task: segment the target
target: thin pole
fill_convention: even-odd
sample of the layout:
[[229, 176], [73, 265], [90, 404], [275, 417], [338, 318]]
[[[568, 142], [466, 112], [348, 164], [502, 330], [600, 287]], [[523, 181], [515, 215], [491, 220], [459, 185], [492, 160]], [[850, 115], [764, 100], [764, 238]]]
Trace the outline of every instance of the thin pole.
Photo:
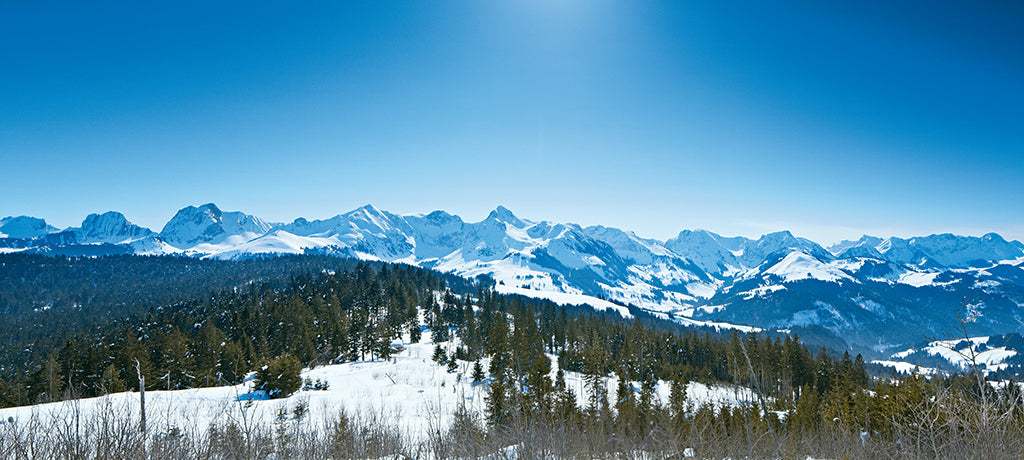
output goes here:
[[136, 367], [139, 384], [140, 398], [140, 408], [141, 416], [140, 429], [144, 437], [147, 431], [146, 422], [145, 392], [145, 378], [141, 371], [141, 367], [138, 359], [135, 359], [135, 367]]

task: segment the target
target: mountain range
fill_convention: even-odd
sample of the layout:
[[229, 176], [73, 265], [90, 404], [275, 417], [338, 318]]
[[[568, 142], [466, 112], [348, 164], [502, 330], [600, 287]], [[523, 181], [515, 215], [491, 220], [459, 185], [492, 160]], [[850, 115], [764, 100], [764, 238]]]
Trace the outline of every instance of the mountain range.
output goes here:
[[79, 227], [57, 230], [42, 219], [23, 216], [0, 219], [0, 252], [21, 252], [75, 256], [93, 256], [119, 254], [166, 255], [231, 259], [310, 253], [405, 263], [471, 277], [490, 276], [499, 291], [557, 299], [582, 299], [596, 305], [618, 303], [688, 324], [727, 326], [736, 325], [791, 332], [883, 356], [886, 352], [930, 339], [945, 338], [966, 326], [972, 336], [1024, 332], [1024, 244], [990, 233], [980, 237], [941, 234], [906, 239], [865, 236], [856, 241], [845, 241], [827, 248], [783, 230], [757, 238], [726, 237], [704, 230], [685, 230], [664, 242], [614, 228], [525, 220], [500, 205], [480, 222], [469, 222], [441, 210], [421, 215], [397, 215], [368, 205], [324, 220], [297, 219], [289, 223], [271, 223], [242, 212], [224, 212], [212, 203], [180, 209], [159, 232], [137, 226], [116, 211], [88, 215]]

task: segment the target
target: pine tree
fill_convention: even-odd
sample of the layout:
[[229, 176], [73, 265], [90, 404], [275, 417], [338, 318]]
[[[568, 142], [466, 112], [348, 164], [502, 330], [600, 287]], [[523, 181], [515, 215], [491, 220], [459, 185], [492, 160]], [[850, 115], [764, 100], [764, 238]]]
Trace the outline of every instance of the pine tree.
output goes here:
[[639, 416], [636, 398], [634, 392], [633, 386], [626, 375], [625, 370], [620, 370], [618, 377], [615, 408], [617, 413], [616, 420], [616, 426], [620, 432], [628, 435], [633, 434], [634, 430], [637, 426]]
[[472, 381], [475, 383], [479, 383], [483, 381], [486, 377], [484, 373], [483, 369], [479, 361], [475, 361], [474, 364], [472, 374]]
[[446, 342], [450, 340], [450, 336], [448, 327], [442, 323], [439, 323], [435, 329], [432, 329], [432, 339], [434, 343], [441, 342]]
[[386, 328], [380, 327], [376, 335], [378, 337], [374, 351], [380, 360], [389, 360], [393, 352], [391, 337], [387, 332]]
[[790, 373], [790, 387], [795, 390], [800, 390], [806, 386], [813, 386], [815, 382], [815, 363], [810, 354], [804, 346], [800, 344], [799, 339], [794, 337], [791, 341], [788, 335], [784, 347]]
[[422, 338], [422, 332], [419, 323], [415, 322], [410, 325], [409, 327], [410, 343], [419, 343]]
[[821, 420], [819, 397], [817, 393], [807, 386], [805, 386], [801, 389], [797, 404], [795, 413], [791, 415], [790, 422], [795, 429], [799, 432], [812, 433], [817, 431]]
[[608, 416], [608, 395], [605, 383], [607, 353], [601, 345], [595, 330], [583, 353], [583, 358], [585, 374], [584, 378], [587, 391], [588, 410], [592, 416], [600, 418]]
[[271, 398], [282, 398], [288, 396], [301, 388], [302, 382], [300, 375], [303, 366], [296, 358], [288, 355], [283, 355], [272, 360], [257, 372], [254, 378], [254, 390], [263, 391]]
[[506, 382], [503, 374], [492, 374], [492, 379], [490, 383], [489, 390], [486, 400], [487, 405], [486, 407], [488, 422], [490, 426], [504, 426], [509, 417], [509, 410], [507, 396]]
[[214, 325], [212, 321], [204, 321], [198, 332], [195, 349], [196, 353], [195, 360], [196, 375], [198, 382], [205, 386], [217, 383], [218, 379], [219, 369], [222, 359], [221, 355], [227, 345], [227, 339], [225, 333]]
[[669, 410], [673, 426], [678, 433], [685, 424], [686, 419], [687, 405], [686, 401], [687, 395], [687, 383], [680, 377], [671, 381], [671, 385], [669, 399]]
[[856, 386], [860, 388], [867, 388], [870, 380], [867, 373], [865, 362], [861, 354], [857, 354], [853, 363], [851, 371], [852, 374], [851, 379]]
[[54, 401], [59, 400], [63, 392], [65, 381], [63, 377], [61, 368], [57, 361], [55, 355], [51, 353], [47, 358], [47, 360], [41, 371], [41, 387], [39, 391], [46, 395], [46, 401]]
[[105, 368], [101, 381], [101, 388], [106, 393], [118, 393], [126, 390], [126, 383], [121, 379], [118, 371], [112, 363]]
[[817, 359], [815, 386], [820, 397], [832, 391], [836, 374], [833, 362], [827, 353], [825, 348], [823, 347]]
[[243, 356], [242, 348], [234, 341], [228, 341], [222, 351], [214, 372], [215, 382], [218, 385], [225, 383], [232, 384], [239, 382], [249, 368]]
[[157, 344], [160, 355], [159, 369], [162, 373], [161, 378], [165, 379], [164, 384], [169, 389], [189, 388], [193, 385], [194, 360], [192, 351], [191, 342], [176, 326], [170, 332], [159, 334]]
[[526, 377], [526, 403], [529, 407], [524, 409], [537, 416], [547, 417], [552, 405], [551, 397], [553, 390], [552, 384], [550, 380], [547, 376], [550, 372], [550, 367], [551, 363], [549, 358], [542, 354], [537, 357], [535, 361], [530, 367], [529, 373]]
[[563, 371], [560, 368], [556, 375], [555, 388], [555, 398], [551, 421], [554, 424], [578, 425], [582, 418], [580, 411], [577, 405], [577, 399], [573, 390], [566, 385]]
[[446, 352], [440, 344], [436, 344], [432, 356], [432, 360], [439, 365], [444, 365], [448, 362], [448, 357]]

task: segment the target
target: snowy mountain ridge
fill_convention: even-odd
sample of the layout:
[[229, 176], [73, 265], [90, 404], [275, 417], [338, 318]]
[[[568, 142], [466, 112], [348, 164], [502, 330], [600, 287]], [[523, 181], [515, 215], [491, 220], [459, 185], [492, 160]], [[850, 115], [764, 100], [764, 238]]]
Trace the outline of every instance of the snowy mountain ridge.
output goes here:
[[130, 254], [173, 254], [222, 259], [241, 259], [268, 255], [315, 253], [411, 264], [470, 277], [485, 276], [493, 278], [499, 291], [550, 297], [558, 295], [612, 300], [685, 321], [721, 321], [765, 328], [820, 327], [849, 341], [882, 350], [910, 339], [892, 327], [946, 328], [965, 297], [980, 303], [978, 333], [1015, 332], [1024, 327], [1024, 267], [1024, 245], [992, 233], [979, 237], [944, 234], [904, 239], [866, 236], [855, 242], [846, 241], [828, 248], [784, 230], [757, 238], [726, 237], [704, 230], [684, 230], [675, 238], [659, 241], [614, 228], [527, 220], [500, 206], [479, 222], [465, 222], [461, 217], [443, 211], [401, 216], [369, 205], [322, 220], [297, 219], [276, 225], [242, 212], [225, 212], [212, 203], [180, 209], [159, 233], [134, 225], [118, 212], [89, 215], [80, 227], [59, 231], [34, 218], [22, 217], [0, 219], [0, 251], [75, 255]]
[[49, 225], [42, 219], [26, 216], [11, 216], [0, 219], [0, 238], [33, 238], [56, 232], [56, 228]]

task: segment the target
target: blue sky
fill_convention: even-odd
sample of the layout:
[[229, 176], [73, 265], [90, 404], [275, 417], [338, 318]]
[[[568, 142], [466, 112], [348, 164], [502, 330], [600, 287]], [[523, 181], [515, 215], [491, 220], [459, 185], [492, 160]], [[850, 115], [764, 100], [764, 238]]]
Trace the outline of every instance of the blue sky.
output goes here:
[[59, 227], [78, 225], [87, 213], [118, 210], [137, 223], [158, 230], [181, 207], [215, 201], [224, 210], [242, 210], [272, 221], [329, 217], [367, 203], [401, 214], [445, 209], [475, 222], [500, 203], [526, 218], [615, 226], [664, 240], [685, 228], [751, 236], [782, 229], [826, 243], [863, 234], [906, 236], [950, 231], [969, 235], [993, 231], [1024, 240], [1024, 10], [1020, 2], [862, 2], [844, 7], [822, 2], [661, 2], [558, 0], [517, 0], [497, 2], [315, 2], [307, 5], [255, 2], [0, 2], [0, 215], [35, 215]]

